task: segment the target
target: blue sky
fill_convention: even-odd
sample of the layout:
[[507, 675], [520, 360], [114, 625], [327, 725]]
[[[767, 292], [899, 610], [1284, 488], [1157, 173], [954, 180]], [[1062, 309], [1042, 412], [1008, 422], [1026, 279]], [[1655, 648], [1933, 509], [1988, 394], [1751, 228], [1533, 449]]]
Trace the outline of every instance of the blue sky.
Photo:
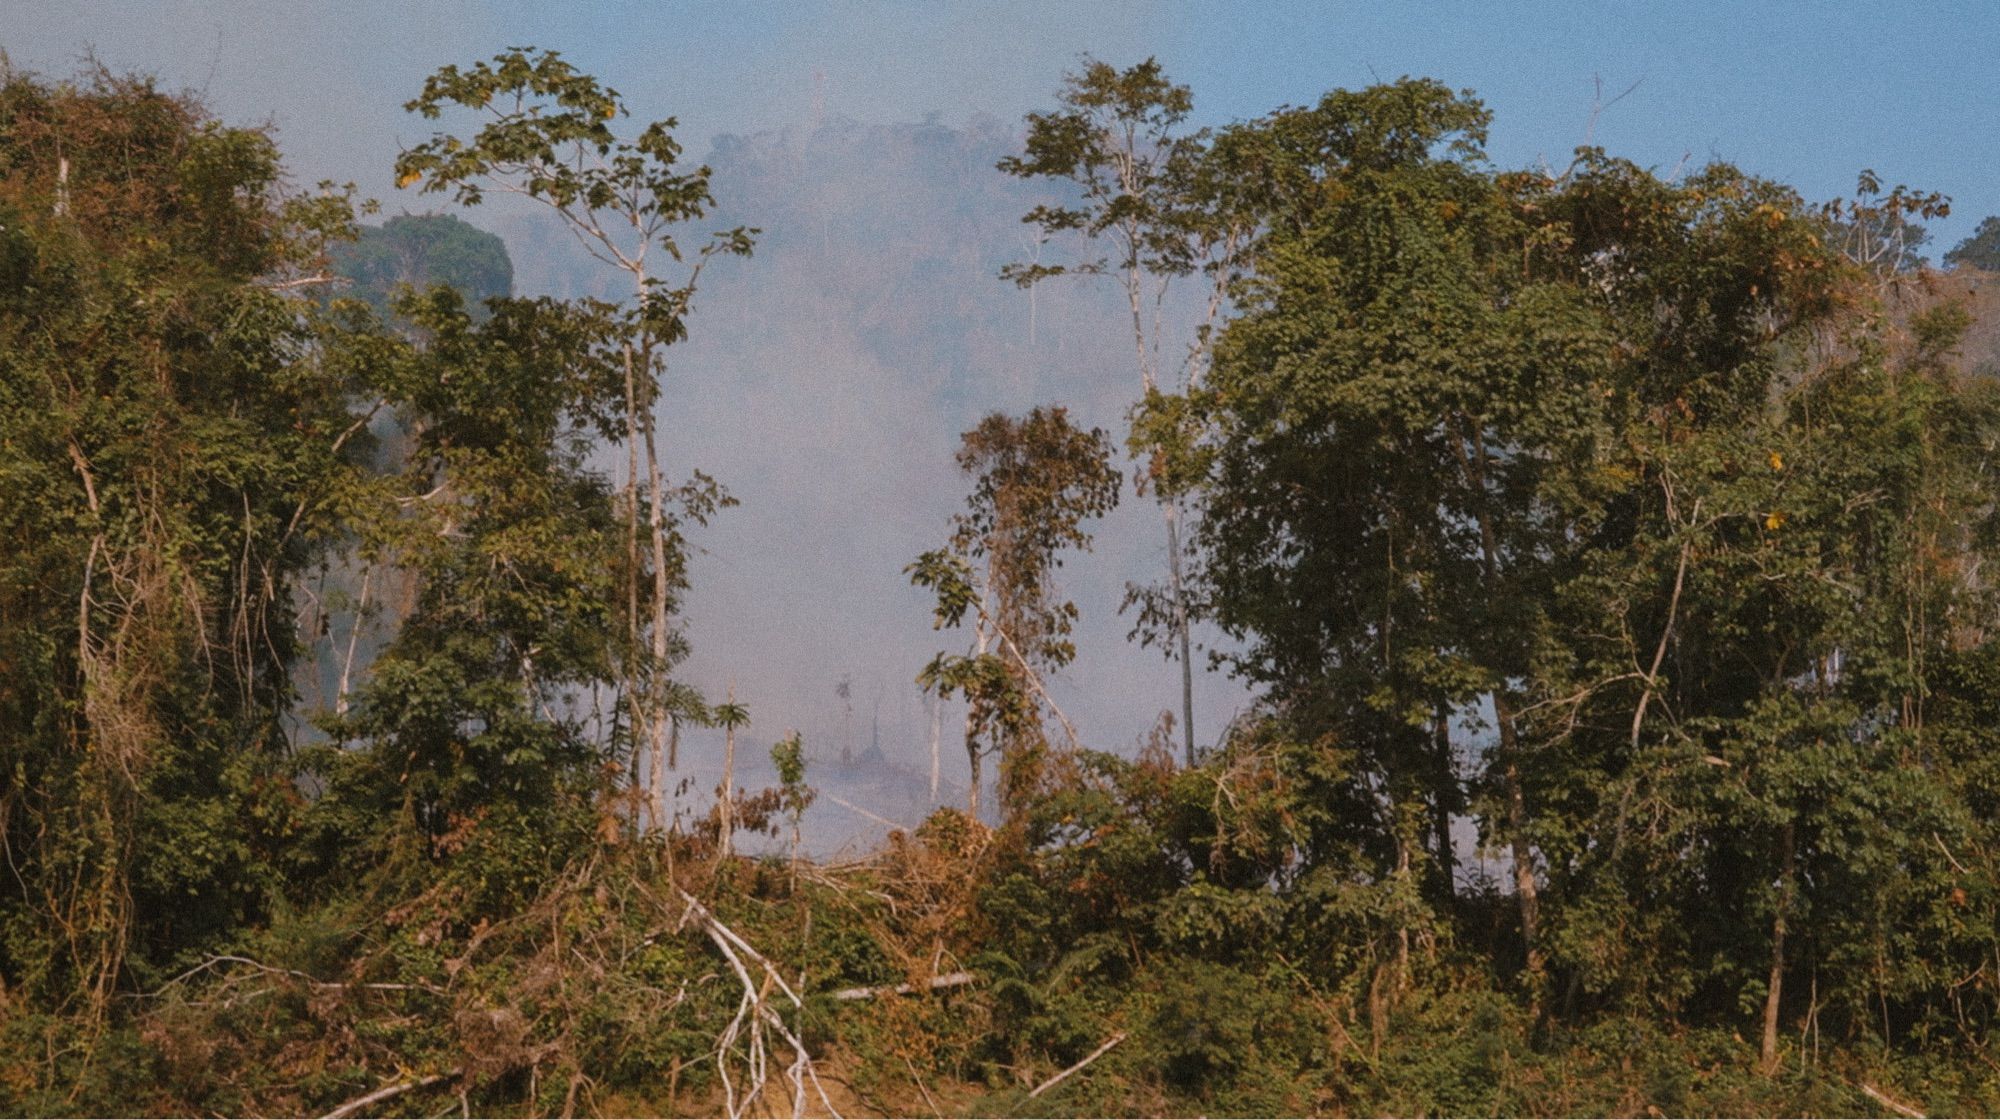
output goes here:
[[1500, 164], [1561, 163], [1586, 133], [1597, 77], [1609, 95], [1639, 86], [1600, 117], [1594, 139], [1616, 153], [1659, 168], [1723, 157], [1821, 198], [1849, 190], [1860, 168], [1954, 197], [1955, 214], [1937, 226], [1941, 250], [2000, 207], [2000, 6], [1988, 3], [1465, 3], [1184, 3], [1161, 0], [1088, 0], [1074, 3], [732, 2], [572, 3], [353, 0], [335, 5], [243, 0], [77, 3], [0, 0], [0, 42], [17, 66], [62, 75], [89, 46], [114, 68], [154, 70], [168, 86], [200, 88], [229, 120], [276, 122], [300, 180], [351, 179], [388, 200], [387, 168], [397, 146], [422, 134], [397, 108], [432, 68], [524, 43], [559, 49], [628, 94], [642, 113], [681, 116], [696, 154], [706, 136], [804, 122], [812, 111], [816, 73], [827, 110], [866, 122], [911, 120], [936, 111], [953, 124], [979, 112], [1010, 120], [1049, 101], [1063, 71], [1085, 52], [1122, 64], [1153, 54], [1195, 90], [1200, 114], [1211, 122], [1243, 118], [1335, 88], [1416, 73], [1477, 91], [1497, 113], [1490, 151]]

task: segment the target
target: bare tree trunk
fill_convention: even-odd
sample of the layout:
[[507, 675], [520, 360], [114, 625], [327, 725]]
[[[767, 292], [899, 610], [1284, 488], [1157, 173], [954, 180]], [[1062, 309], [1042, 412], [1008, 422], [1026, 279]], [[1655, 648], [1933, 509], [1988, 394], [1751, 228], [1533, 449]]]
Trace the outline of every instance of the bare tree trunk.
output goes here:
[[[627, 454], [627, 480], [625, 493], [626, 603], [623, 657], [625, 698], [632, 730], [632, 781], [635, 795], [639, 788], [639, 763], [647, 744], [658, 745], [651, 728], [652, 713], [645, 687], [645, 675], [637, 663], [643, 632], [640, 592], [641, 554], [638, 539], [639, 470], [638, 447], [639, 408], [634, 364], [629, 345], [624, 350], [624, 395]], [[657, 771], [658, 753], [653, 751], [653, 807], [656, 825], [660, 816], [660, 789], [663, 780]]]
[[[622, 347], [627, 396], [627, 440], [642, 445], [648, 502], [649, 551], [653, 569], [649, 645], [650, 660], [641, 691], [646, 712], [645, 731], [654, 759], [664, 753], [669, 730], [665, 674], [670, 650], [670, 582], [667, 550], [668, 528], [663, 479], [655, 432], [659, 380], [652, 363], [654, 339], [643, 328], [636, 343], [628, 337]], [[633, 277], [635, 306], [643, 311], [651, 292], [643, 247], [633, 258], [617, 257]], [[628, 446], [628, 461], [635, 476], [629, 481], [635, 492], [639, 484], [637, 455]], [[635, 637], [639, 623], [636, 617], [631, 621]]]
[[364, 621], [370, 594], [373, 565], [363, 567], [358, 599], [337, 684], [335, 711], [337, 715], [345, 715], [349, 707], [348, 698], [351, 690], [352, 670], [356, 659], [358, 635]]
[[1192, 769], [1196, 764], [1195, 733], [1193, 715], [1191, 641], [1184, 591], [1182, 553], [1179, 530], [1180, 510], [1176, 499], [1170, 498], [1162, 502], [1167, 532], [1172, 620], [1181, 668], [1182, 686], [1182, 724], [1187, 768]]
[[1527, 838], [1528, 817], [1517, 765], [1514, 759], [1514, 732], [1511, 706], [1496, 693], [1494, 699], [1496, 711], [1505, 710], [1506, 714], [1498, 716], [1504, 765], [1503, 778], [1513, 871], [1528, 967], [1531, 974], [1539, 974], [1543, 968], [1538, 935], [1538, 890], [1533, 863], [1533, 849]]
[[647, 777], [650, 788], [650, 808], [653, 826], [664, 833], [667, 825], [666, 802], [667, 798], [666, 775], [668, 769], [662, 756], [660, 740], [656, 735], [648, 738], [650, 750], [649, 768]]
[[1125, 233], [1128, 249], [1132, 254], [1125, 265], [1124, 280], [1132, 323], [1138, 366], [1144, 392], [1149, 395], [1156, 389], [1157, 379], [1153, 363], [1149, 357], [1143, 311], [1143, 278], [1136, 258], [1138, 235], [1136, 227], [1129, 225]]
[[968, 812], [975, 822], [980, 818], [981, 798], [981, 762], [979, 745], [976, 735], [971, 707], [968, 702], [965, 733], [965, 744], [968, 756], [970, 774], [968, 802]]
[[[1186, 764], [1191, 769], [1195, 764], [1195, 736], [1193, 716], [1191, 643], [1185, 595], [1180, 530], [1180, 509], [1176, 499], [1163, 496], [1161, 503], [1167, 534], [1172, 639], [1181, 664], [1181, 716]], [[1137, 253], [1140, 231], [1135, 220], [1124, 229], [1129, 254], [1123, 279], [1128, 299], [1137, 361], [1144, 393], [1149, 396], [1159, 387], [1155, 353], [1148, 348], [1149, 335], [1143, 313], [1143, 276]], [[1128, 190], [1136, 189], [1129, 161], [1120, 175]], [[1159, 335], [1157, 316], [1151, 338], [1157, 347]]]
[[1456, 788], [1456, 769], [1449, 724], [1451, 710], [1442, 699], [1436, 703], [1434, 738], [1438, 774], [1432, 802], [1433, 824], [1437, 859], [1446, 900], [1455, 900], [1456, 861], [1451, 830], [1452, 793]]
[[1767, 1076], [1778, 1069], [1778, 1023], [1785, 963], [1784, 947], [1788, 915], [1795, 882], [1795, 826], [1789, 822], [1783, 826], [1780, 838], [1780, 877], [1772, 930], [1772, 949], [1760, 1052], [1762, 1070]]
[[939, 792], [941, 769], [941, 718], [942, 698], [933, 692], [931, 696], [930, 779], [930, 804], [935, 809]]
[[655, 425], [651, 413], [652, 403], [649, 399], [641, 416], [641, 422], [650, 506], [648, 522], [653, 566], [653, 601], [651, 605], [651, 673], [658, 678], [652, 682], [652, 733], [656, 744], [665, 738], [664, 676], [668, 660], [670, 632], [670, 575], [667, 552], [668, 527], [666, 523], [662, 475], [655, 440]]
[[[718, 805], [719, 819], [718, 852], [721, 858], [727, 859], [731, 854], [733, 842], [733, 788], [735, 721], [725, 723], [725, 747], [722, 778]], [[732, 681], [727, 690], [727, 704], [734, 709], [734, 686]]]

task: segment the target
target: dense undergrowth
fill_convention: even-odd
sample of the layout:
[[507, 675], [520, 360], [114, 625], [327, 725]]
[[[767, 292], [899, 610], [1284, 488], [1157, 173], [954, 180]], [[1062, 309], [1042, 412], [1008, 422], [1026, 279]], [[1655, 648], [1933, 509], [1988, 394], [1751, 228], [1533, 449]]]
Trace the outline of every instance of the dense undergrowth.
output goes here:
[[[1437, 923], [1403, 946], [1387, 898], [1356, 898], [1307, 930], [1290, 930], [1264, 896], [1173, 875], [1174, 852], [1149, 845], [1174, 825], [1158, 817], [1126, 816], [1131, 839], [1034, 856], [949, 809], [864, 861], [830, 867], [775, 858], [715, 861], [710, 845], [572, 838], [587, 855], [550, 865], [545, 851], [517, 854], [512, 887], [495, 882], [500, 852], [466, 848], [422, 894], [393, 898], [360, 893], [274, 918], [121, 1003], [95, 1028], [13, 1007], [6, 1020], [8, 1110], [28, 1114], [318, 1114], [386, 1087], [409, 1089], [366, 1110], [389, 1115], [719, 1114], [731, 1098], [752, 1114], [792, 1112], [791, 1087], [777, 1083], [746, 1104], [753, 1055], [745, 1045], [717, 1049], [746, 994], [679, 890], [712, 900], [715, 915], [776, 964], [805, 1000], [781, 1011], [817, 1065], [803, 1111], [852, 1115], [1804, 1115], [1885, 1113], [1895, 1104], [1940, 1115], [1990, 1112], [2000, 1079], [1980, 1045], [1959, 1039], [1915, 1047], [1823, 1037], [1809, 1020], [1785, 1041], [1782, 1067], [1765, 1073], [1738, 1022], [1681, 1021], [1614, 1008], [1549, 1015], [1516, 976], [1495, 973], [1493, 941], [1511, 942], [1505, 899], [1491, 892], [1462, 898], [1459, 923]], [[1146, 777], [1196, 819], [1221, 770], [1180, 771], [1161, 758]], [[1030, 1092], [1114, 1038], [1117, 1044], [1037, 1097]], [[766, 1055], [774, 1083], [793, 1054], [779, 1046]], [[963, 972], [973, 979], [931, 991], [931, 979]], [[759, 997], [784, 1004], [761, 977]]]

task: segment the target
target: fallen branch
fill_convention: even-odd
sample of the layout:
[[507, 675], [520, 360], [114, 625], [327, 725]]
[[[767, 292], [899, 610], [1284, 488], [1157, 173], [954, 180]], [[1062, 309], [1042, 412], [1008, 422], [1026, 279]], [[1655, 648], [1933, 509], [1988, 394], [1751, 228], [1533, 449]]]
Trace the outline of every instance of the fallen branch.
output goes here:
[[1115, 1033], [1096, 1049], [1075, 1064], [1051, 1077], [1029, 1093], [1029, 1099], [1037, 1098], [1046, 1091], [1087, 1066], [1116, 1046], [1126, 1038], [1126, 1033], [1121, 1031]]
[[932, 991], [961, 986], [975, 982], [977, 978], [973, 973], [960, 971], [935, 976], [922, 985], [902, 984], [890, 986], [849, 988], [832, 992], [832, 998], [837, 1001], [854, 1001], [871, 999], [886, 994], [912, 994], [919, 991]]
[[[837, 1120], [841, 1116], [826, 1093], [804, 1041], [766, 1001], [774, 987], [789, 1000], [795, 1012], [803, 1011], [803, 1000], [785, 980], [779, 969], [691, 894], [677, 890], [686, 907], [681, 920], [693, 915], [736, 975], [743, 993], [736, 1013], [717, 1040], [715, 1059], [725, 1098], [726, 1114], [737, 1118], [762, 1097], [767, 1080], [768, 1052], [762, 1028], [769, 1026], [795, 1054], [785, 1073], [791, 1083], [793, 1116], [803, 1116], [808, 1081], [829, 1114]], [[729, 1074], [729, 1056], [743, 1037], [748, 1026], [744, 1063], [747, 1082], [740, 1090]], [[756, 964], [764, 974], [761, 984], [752, 978], [749, 965]]]
[[427, 983], [355, 982], [325, 981], [299, 970], [268, 965], [247, 957], [224, 954], [211, 957], [168, 980], [159, 988], [151, 992], [137, 993], [136, 998], [151, 999], [160, 997], [170, 989], [201, 973], [225, 964], [243, 965], [269, 975], [291, 977], [319, 990], [420, 991], [439, 996], [450, 995], [443, 989]]
[[834, 803], [876, 823], [891, 829], [906, 830], [907, 826], [891, 820], [852, 803], [829, 792], [822, 790], [819, 794]]
[[1869, 1098], [1899, 1114], [1912, 1120], [1927, 1120], [1926, 1114], [1891, 1098], [1865, 1082], [1858, 1082], [1857, 1086]]
[[394, 1083], [348, 1101], [322, 1116], [319, 1120], [336, 1120], [355, 1115], [372, 1106], [410, 1092], [430, 1088], [462, 1077], [462, 1067], [440, 1074]]
[[942, 1112], [934, 1099], [924, 1084], [916, 1068], [906, 1055], [903, 1059], [912, 1077], [912, 1081], [922, 1095], [934, 1116], [942, 1120]]

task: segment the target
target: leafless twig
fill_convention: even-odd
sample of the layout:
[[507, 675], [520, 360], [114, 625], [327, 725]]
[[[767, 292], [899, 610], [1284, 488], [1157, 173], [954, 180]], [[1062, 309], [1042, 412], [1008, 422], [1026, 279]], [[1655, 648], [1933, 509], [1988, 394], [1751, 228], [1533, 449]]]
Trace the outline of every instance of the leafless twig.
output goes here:
[[1043, 1093], [1084, 1068], [1116, 1046], [1126, 1038], [1126, 1033], [1121, 1031], [1115, 1033], [1083, 1059], [1046, 1080], [1029, 1093], [1029, 1099], [1037, 1098]]

